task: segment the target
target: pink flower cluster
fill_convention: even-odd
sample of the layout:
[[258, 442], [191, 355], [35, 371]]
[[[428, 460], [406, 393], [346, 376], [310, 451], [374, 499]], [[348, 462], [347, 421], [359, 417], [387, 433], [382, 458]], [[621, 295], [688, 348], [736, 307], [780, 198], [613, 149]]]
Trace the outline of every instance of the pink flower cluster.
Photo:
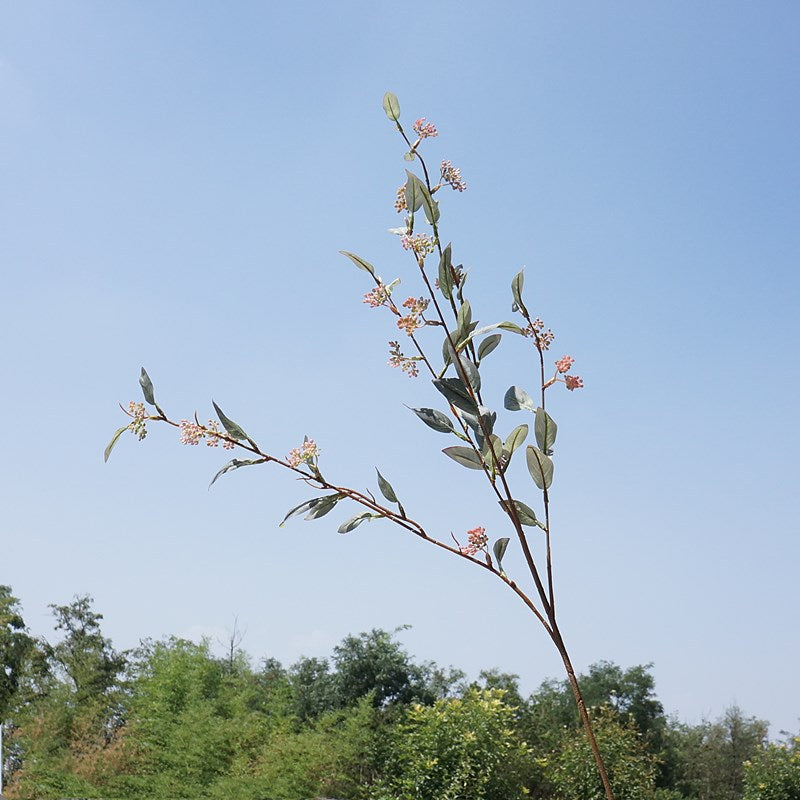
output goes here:
[[567, 389], [571, 391], [584, 386], [583, 380], [580, 377], [566, 374], [571, 368], [575, 360], [570, 355], [566, 355], [554, 363], [557, 371], [553, 380], [556, 380], [559, 373], [564, 375], [563, 381], [566, 385]]
[[364, 295], [363, 302], [368, 304], [372, 308], [383, 306], [389, 299], [389, 294], [384, 284], [380, 283], [373, 289]]
[[441, 162], [440, 173], [443, 182], [448, 184], [455, 190], [462, 192], [468, 187], [462, 177], [461, 170], [453, 166], [449, 159]]
[[424, 257], [434, 251], [435, 247], [435, 240], [426, 234], [421, 233], [414, 235], [404, 234], [401, 238], [401, 243], [404, 250], [411, 250], [419, 257]]
[[409, 297], [403, 303], [403, 307], [410, 311], [409, 315], [400, 317], [397, 321], [398, 328], [405, 331], [409, 336], [425, 324], [423, 315], [429, 304], [429, 300], [421, 297], [417, 298]]
[[291, 467], [297, 467], [301, 464], [313, 464], [319, 456], [321, 451], [313, 440], [306, 437], [301, 447], [290, 450], [286, 457], [288, 462]]
[[413, 129], [421, 139], [438, 136], [438, 131], [435, 125], [431, 123], [427, 123], [426, 118], [419, 118], [413, 124]]
[[407, 357], [401, 352], [399, 343], [395, 341], [389, 341], [390, 351], [390, 358], [387, 364], [394, 368], [399, 368], [410, 377], [417, 377], [419, 374], [419, 369], [417, 363], [420, 357]]
[[405, 195], [405, 183], [399, 187], [397, 191], [394, 205], [395, 209], [398, 213], [408, 210]]
[[221, 440], [224, 449], [230, 450], [235, 447], [234, 442], [224, 438], [224, 434], [219, 430], [219, 426], [216, 420], [208, 420], [208, 427], [204, 427], [196, 423], [184, 419], [179, 423], [180, 437], [180, 442], [185, 445], [193, 446], [198, 445], [201, 440], [206, 439], [207, 446], [212, 447], [218, 447]]
[[539, 318], [535, 318], [523, 331], [523, 335], [528, 337], [533, 338], [539, 349], [544, 350], [548, 350], [554, 339], [554, 333], [549, 329], [545, 330], [543, 321]]
[[140, 441], [146, 437], [147, 433], [145, 425], [146, 413], [145, 408], [143, 403], [137, 403], [130, 400], [128, 408], [128, 413], [133, 419], [129, 426], [132, 432], [137, 436]]
[[460, 552], [466, 555], [474, 556], [478, 552], [485, 550], [488, 543], [488, 538], [485, 532], [485, 528], [479, 526], [473, 529], [467, 531], [468, 545], [459, 547]]

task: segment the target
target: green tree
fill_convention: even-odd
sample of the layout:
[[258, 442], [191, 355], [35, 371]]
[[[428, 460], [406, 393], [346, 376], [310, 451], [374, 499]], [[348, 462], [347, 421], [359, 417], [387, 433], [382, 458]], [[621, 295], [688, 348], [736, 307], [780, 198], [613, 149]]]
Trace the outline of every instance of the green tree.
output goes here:
[[745, 762], [755, 758], [761, 750], [767, 734], [767, 723], [752, 717], [746, 717], [738, 707], [732, 707], [716, 722], [704, 722], [699, 725], [676, 727], [673, 732], [679, 763], [679, 776], [677, 786], [686, 796], [703, 800], [740, 800], [744, 792]]
[[[621, 721], [618, 714], [611, 708], [600, 708], [595, 710], [593, 722], [598, 742], [615, 795], [620, 800], [649, 800], [655, 788], [655, 760], [646, 750], [642, 736], [632, 724]], [[557, 800], [600, 800], [606, 795], [594, 765], [594, 758], [586, 739], [576, 728], [555, 754], [547, 760], [546, 776], [554, 788]]]
[[386, 777], [372, 794], [376, 798], [399, 800], [511, 800], [526, 797], [525, 785], [533, 765], [529, 749], [514, 730], [513, 709], [504, 702], [505, 693], [501, 690], [481, 690], [470, 687], [463, 697], [438, 700], [431, 706], [414, 705], [409, 709], [405, 720], [397, 727], [392, 743]]
[[72, 683], [79, 703], [107, 692], [116, 682], [126, 665], [126, 654], [116, 652], [107, 638], [103, 636], [100, 624], [103, 616], [92, 609], [93, 600], [89, 595], [75, 597], [69, 605], [50, 605], [56, 620], [55, 629], [64, 633], [63, 639], [52, 648], [51, 657], [55, 665]]
[[770, 743], [744, 764], [744, 800], [800, 800], [800, 735], [783, 744]]
[[0, 584], [0, 725], [6, 719], [14, 698], [19, 688], [21, 679], [25, 671], [26, 664], [35, 647], [35, 641], [28, 633], [22, 615], [18, 599], [11, 594], [11, 587]]

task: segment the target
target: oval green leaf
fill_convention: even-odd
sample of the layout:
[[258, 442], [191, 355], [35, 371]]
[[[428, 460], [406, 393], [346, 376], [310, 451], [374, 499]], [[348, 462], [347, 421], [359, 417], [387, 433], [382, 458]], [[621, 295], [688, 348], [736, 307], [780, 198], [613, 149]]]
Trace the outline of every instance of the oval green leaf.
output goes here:
[[478, 470], [483, 469], [483, 463], [479, 455], [471, 448], [460, 446], [454, 446], [443, 449], [443, 453], [458, 463], [468, 468]]
[[400, 107], [398, 99], [394, 93], [390, 92], [386, 92], [384, 96], [382, 106], [389, 119], [396, 122], [399, 122], [400, 114]]
[[477, 354], [478, 360], [480, 361], [494, 350], [499, 344], [502, 338], [502, 334], [492, 334], [481, 341], [478, 347]]
[[240, 426], [228, 418], [222, 411], [216, 403], [212, 399], [212, 404], [219, 419], [229, 436], [234, 439], [239, 440], [247, 439], [248, 437]]
[[455, 431], [450, 418], [443, 413], [437, 410], [428, 408], [410, 408], [425, 424], [437, 432], [448, 433], [454, 433]]
[[356, 515], [344, 523], [338, 528], [338, 532], [342, 534], [347, 533], [353, 530], [363, 522], [371, 519], [380, 517], [380, 515], [371, 513], [367, 510]]
[[399, 502], [391, 484], [381, 475], [380, 471], [376, 467], [378, 485], [381, 492], [386, 499], [393, 503], [397, 503]]
[[553, 471], [554, 469], [552, 460], [535, 446], [529, 445], [526, 450], [526, 456], [528, 468], [532, 478], [537, 487], [543, 491], [550, 488], [553, 478]]
[[520, 387], [516, 386], [511, 386], [507, 391], [504, 397], [504, 408], [514, 411], [524, 410], [535, 411], [535, 406], [534, 401], [527, 391]]
[[535, 410], [535, 426], [534, 424], [535, 436], [538, 446], [546, 455], [551, 455], [553, 445], [556, 439], [557, 431], [557, 426], [555, 422], [543, 408], [540, 407]]
[[529, 429], [527, 424], [523, 424], [516, 427], [509, 435], [503, 445], [504, 450], [508, 451], [510, 457], [524, 442], [528, 434]]
[[244, 466], [265, 463], [266, 459], [260, 458], [262, 459], [233, 459], [225, 464], [214, 476], [211, 481], [208, 488], [210, 489], [218, 479], [220, 477], [228, 472], [232, 471]]
[[367, 272], [375, 278], [375, 271], [373, 266], [368, 262], [367, 262], [356, 255], [347, 251], [338, 251], [343, 255], [347, 257], [359, 268]]
[[[531, 508], [521, 501], [513, 500], [513, 506], [516, 511], [520, 524], [532, 527], [539, 526], [535, 513]], [[508, 513], [510, 507], [507, 500], [502, 500], [500, 503], [501, 507]]]

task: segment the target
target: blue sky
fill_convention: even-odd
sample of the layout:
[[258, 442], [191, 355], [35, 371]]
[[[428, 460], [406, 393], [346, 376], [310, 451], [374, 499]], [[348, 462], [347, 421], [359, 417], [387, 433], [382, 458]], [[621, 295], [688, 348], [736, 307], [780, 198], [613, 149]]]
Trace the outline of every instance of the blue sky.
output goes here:
[[[162, 406], [174, 417], [209, 416], [212, 396], [267, 449], [281, 456], [308, 434], [321, 444], [326, 472], [343, 484], [374, 488], [375, 465], [391, 480], [410, 514], [446, 535], [482, 524], [494, 538], [509, 533], [476, 473], [467, 472], [438, 452], [449, 441], [423, 427], [403, 406], [436, 405], [435, 390], [385, 367], [394, 321], [360, 302], [369, 284], [337, 251], [352, 250], [373, 262], [386, 280], [402, 276], [404, 296], [420, 292], [406, 255], [386, 229], [398, 223], [392, 196], [403, 179], [403, 149], [379, 105], [387, 88], [399, 95], [405, 123], [426, 115], [442, 132], [424, 145], [433, 164], [446, 157], [462, 168], [469, 190], [441, 198], [443, 234], [471, 272], [468, 295], [483, 324], [509, 317], [511, 277], [525, 266], [527, 303], [557, 334], [553, 358], [571, 352], [586, 389], [551, 394], [550, 411], [559, 423], [553, 525], [561, 625], [579, 669], [603, 658], [625, 665], [651, 662], [665, 708], [694, 723], [735, 703], [781, 728], [797, 730], [797, 388], [799, 205], [796, 3], [499, 3], [431, 3], [412, 13], [383, 2], [337, 4], [28, 2], [0, 4], [0, 336], [3, 342], [0, 582], [12, 585], [35, 633], [49, 631], [48, 604], [91, 593], [118, 648], [167, 634], [224, 636], [237, 616], [252, 656], [324, 655], [346, 633], [411, 624], [401, 639], [416, 656], [470, 671], [493, 666], [520, 674], [526, 690], [561, 672], [557, 656], [531, 616], [487, 576], [377, 521], [343, 537], [335, 533], [348, 508], [317, 522], [276, 523], [309, 492], [275, 468], [243, 470], [205, 489], [227, 454], [179, 445], [174, 431], [153, 426], [144, 444], [126, 437], [105, 466], [101, 451], [122, 417], [116, 403], [139, 398], [137, 370], [146, 365]], [[491, 404], [499, 407], [508, 384], [534, 387], [526, 351], [508, 336], [483, 370]], [[520, 461], [513, 484], [533, 505], [537, 495]], [[508, 570], [523, 570], [517, 553], [509, 549]], [[501, 413], [503, 430], [522, 420]]]

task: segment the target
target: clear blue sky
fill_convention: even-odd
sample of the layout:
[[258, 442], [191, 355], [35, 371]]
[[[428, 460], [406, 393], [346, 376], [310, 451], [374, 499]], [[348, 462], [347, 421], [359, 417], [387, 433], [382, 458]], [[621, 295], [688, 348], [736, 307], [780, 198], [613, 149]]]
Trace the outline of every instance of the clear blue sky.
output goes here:
[[[409, 513], [444, 533], [484, 525], [493, 537], [509, 533], [478, 477], [440, 455], [448, 440], [424, 428], [402, 405], [436, 405], [433, 388], [386, 368], [386, 342], [397, 335], [391, 318], [362, 304], [367, 280], [336, 252], [352, 249], [418, 294], [407, 256], [385, 229], [398, 223], [391, 202], [404, 173], [403, 150], [379, 104], [387, 88], [398, 93], [406, 122], [425, 115], [441, 129], [427, 152], [461, 166], [469, 189], [442, 197], [443, 233], [471, 272], [469, 296], [485, 324], [509, 316], [511, 277], [525, 265], [528, 305], [557, 332], [554, 355], [573, 354], [586, 389], [552, 394], [550, 411], [560, 424], [553, 526], [561, 623], [579, 669], [604, 658], [626, 666], [653, 661], [659, 695], [668, 710], [693, 723], [734, 703], [782, 728], [797, 730], [798, 596], [797, 375], [800, 157], [797, 146], [800, 8], [794, 3], [601, 2], [597, 3], [428, 3], [409, 14], [397, 3], [34, 2], [0, 4], [0, 339], [3, 343], [0, 580], [12, 586], [35, 633], [49, 632], [48, 604], [90, 592], [117, 647], [168, 634], [221, 636], [237, 614], [252, 656], [324, 655], [346, 633], [410, 623], [402, 640], [416, 656], [477, 671], [492, 666], [519, 673], [526, 690], [561, 671], [552, 647], [523, 608], [490, 577], [377, 521], [343, 537], [335, 533], [348, 508], [314, 523], [276, 524], [308, 491], [275, 468], [243, 470], [205, 488], [227, 453], [180, 446], [173, 430], [154, 427], [144, 444], [126, 437], [105, 466], [101, 451], [122, 417], [116, 403], [139, 398], [137, 371], [145, 364], [170, 415], [208, 417], [212, 396], [264, 446], [282, 455], [309, 433], [323, 447], [326, 472], [343, 484], [372, 488], [375, 464], [393, 481]], [[487, 361], [484, 379], [495, 407], [510, 383], [534, 386], [518, 342], [509, 342]], [[533, 503], [537, 497], [520, 461], [514, 485]], [[509, 570], [522, 571], [516, 552], [508, 552]]]

